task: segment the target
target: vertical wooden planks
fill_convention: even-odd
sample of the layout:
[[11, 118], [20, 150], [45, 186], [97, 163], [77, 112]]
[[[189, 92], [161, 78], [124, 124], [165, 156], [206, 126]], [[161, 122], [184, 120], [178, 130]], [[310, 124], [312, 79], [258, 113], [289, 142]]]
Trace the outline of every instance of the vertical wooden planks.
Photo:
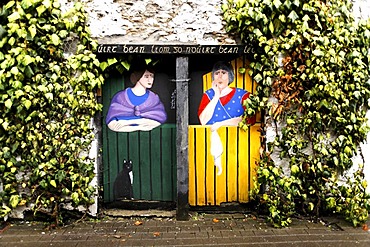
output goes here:
[[[216, 181], [215, 192], [216, 201], [216, 205], [220, 205], [223, 202], [227, 202], [227, 172], [228, 174], [227, 167], [227, 159], [229, 155], [228, 150], [228, 146], [226, 141], [227, 135], [227, 131], [226, 131], [228, 127], [222, 127], [218, 129], [218, 133], [220, 137], [222, 143], [223, 149], [223, 153], [221, 157], [222, 172], [220, 175], [216, 175], [215, 177]], [[215, 174], [217, 174], [217, 169], [215, 166]], [[214, 162], [213, 159], [211, 163], [214, 167]], [[208, 138], [208, 142], [210, 143], [210, 141]], [[214, 158], [211, 155], [212, 159]]]
[[248, 182], [249, 174], [249, 165], [248, 167], [249, 159], [249, 152], [250, 144], [249, 146], [248, 135], [249, 137], [248, 131], [244, 131], [240, 129], [238, 131], [239, 141], [237, 145], [238, 150], [239, 162], [239, 167], [238, 174], [239, 172], [238, 183], [238, 194], [239, 202], [245, 203], [244, 202], [249, 202], [249, 180]]
[[119, 145], [117, 133], [112, 131], [106, 126], [105, 121], [105, 117], [107, 113], [111, 100], [115, 93], [123, 89], [124, 83], [122, 77], [114, 77], [110, 79], [109, 84], [105, 84], [103, 90], [103, 113], [102, 117], [103, 125], [102, 123], [103, 139], [103, 171], [104, 201], [112, 201], [114, 198], [113, 191], [113, 187], [115, 179], [119, 171], [120, 163], [118, 151], [119, 149]]
[[225, 202], [248, 202], [249, 198], [250, 182], [248, 178], [252, 178], [254, 174], [250, 174], [255, 168], [255, 163], [258, 159], [259, 155], [258, 151], [260, 146], [259, 141], [259, 133], [258, 131], [260, 124], [256, 124], [250, 132], [253, 133], [250, 141], [249, 133], [236, 127], [221, 127], [218, 131], [223, 144], [224, 152], [222, 155], [222, 163], [223, 171], [221, 175], [217, 176], [217, 169], [214, 165], [214, 160], [210, 153], [210, 128], [206, 126], [193, 125], [189, 127], [189, 204], [193, 206], [218, 205]]
[[[161, 145], [161, 160], [159, 161], [161, 165], [161, 175], [160, 173], [161, 180], [160, 182], [161, 186], [162, 200], [167, 201], [173, 201], [175, 197], [174, 192], [175, 194], [176, 188], [176, 177], [174, 171], [175, 166], [176, 168], [176, 163], [175, 158], [176, 152], [173, 151], [176, 150], [176, 143], [174, 132], [176, 128], [175, 124], [166, 124], [161, 126], [159, 130], [161, 134], [160, 133]], [[154, 155], [158, 155], [156, 152]]]
[[188, 134], [189, 134], [188, 140], [189, 144], [189, 195], [189, 204], [192, 205], [197, 205], [197, 188], [196, 179], [197, 175], [196, 168], [196, 160], [197, 156], [196, 147], [194, 147], [196, 138], [196, 133], [195, 126], [189, 126]]
[[238, 169], [239, 165], [238, 160], [238, 147], [237, 149], [238, 138], [237, 133], [238, 135], [238, 129], [236, 128], [228, 128], [228, 134], [227, 143], [226, 145], [228, 149], [225, 151], [229, 154], [227, 158], [227, 168], [228, 166], [227, 173], [227, 189], [228, 201], [232, 202], [233, 201], [237, 202], [238, 198], [237, 193], [238, 189], [238, 185], [237, 181], [238, 177]]
[[150, 161], [151, 167], [150, 165], [151, 175], [151, 189], [152, 193], [151, 196], [151, 200], [162, 200], [163, 196], [162, 191], [162, 181], [166, 179], [167, 178], [162, 177], [162, 165], [161, 161], [162, 159], [162, 155], [165, 150], [162, 149], [162, 143], [168, 141], [164, 139], [163, 140], [163, 136], [161, 136], [162, 129], [160, 128], [156, 128], [151, 131], [150, 132]]

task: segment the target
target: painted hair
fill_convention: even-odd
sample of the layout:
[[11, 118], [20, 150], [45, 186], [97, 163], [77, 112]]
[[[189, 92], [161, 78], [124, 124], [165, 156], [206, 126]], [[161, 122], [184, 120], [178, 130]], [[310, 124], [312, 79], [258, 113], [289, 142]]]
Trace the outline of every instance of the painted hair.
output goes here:
[[229, 78], [229, 84], [233, 82], [234, 80], [234, 70], [231, 64], [227, 62], [221, 61], [214, 63], [214, 65], [212, 71], [212, 80], [214, 80], [214, 73], [219, 70], [224, 70], [228, 72]]
[[146, 70], [154, 74], [155, 72], [153, 67], [151, 66], [146, 64], [145, 61], [141, 61], [143, 62], [137, 62], [132, 64], [130, 69], [132, 71], [130, 76], [130, 80], [132, 84], [136, 84], [140, 79], [142, 77]]

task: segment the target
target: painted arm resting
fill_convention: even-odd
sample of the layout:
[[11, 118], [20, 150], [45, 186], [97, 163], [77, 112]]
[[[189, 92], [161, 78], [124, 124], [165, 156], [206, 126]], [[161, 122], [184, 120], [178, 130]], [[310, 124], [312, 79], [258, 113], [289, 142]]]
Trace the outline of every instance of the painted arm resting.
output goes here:
[[229, 119], [212, 124], [211, 129], [211, 131], [214, 131], [223, 126], [239, 126], [237, 125], [241, 122], [242, 118], [243, 117], [236, 117]]
[[[214, 96], [212, 100], [209, 100], [208, 96], [205, 93], [202, 98], [202, 99], [199, 110], [199, 118], [201, 125], [206, 125], [208, 122], [212, 117], [216, 106], [219, 99], [219, 97]], [[206, 105], [205, 107], [203, 106]]]
[[143, 118], [138, 118], [140, 119], [119, 120], [115, 121], [111, 121], [108, 125], [109, 129], [116, 132], [124, 132], [143, 131], [149, 131], [156, 127], [157, 127], [162, 124], [161, 123], [154, 120]]

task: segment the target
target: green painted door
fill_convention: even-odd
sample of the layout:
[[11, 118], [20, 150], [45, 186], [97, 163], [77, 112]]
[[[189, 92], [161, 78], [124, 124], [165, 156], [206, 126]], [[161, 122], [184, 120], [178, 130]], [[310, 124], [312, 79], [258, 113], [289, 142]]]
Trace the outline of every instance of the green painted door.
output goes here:
[[[104, 202], [112, 202], [122, 198], [117, 195], [117, 189], [121, 190], [124, 185], [126, 192], [131, 196], [125, 196], [126, 199], [157, 201], [175, 201], [176, 195], [176, 124], [164, 124], [150, 131], [120, 132], [113, 132], [105, 125], [105, 118], [113, 95], [124, 88], [124, 79], [121, 75], [117, 77], [112, 77], [106, 81], [102, 89], [103, 110], [102, 119], [102, 151]], [[126, 164], [131, 161], [132, 173], [128, 174]]]

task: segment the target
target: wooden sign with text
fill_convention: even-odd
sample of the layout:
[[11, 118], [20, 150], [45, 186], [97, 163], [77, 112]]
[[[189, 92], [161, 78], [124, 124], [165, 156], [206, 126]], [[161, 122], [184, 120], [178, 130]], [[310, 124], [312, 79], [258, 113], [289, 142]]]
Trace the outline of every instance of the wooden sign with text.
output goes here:
[[102, 44], [98, 46], [97, 53], [102, 54], [188, 54], [186, 55], [195, 54], [212, 54], [216, 55], [227, 54], [253, 54], [255, 49], [251, 46], [243, 45], [140, 45], [118, 44]]

